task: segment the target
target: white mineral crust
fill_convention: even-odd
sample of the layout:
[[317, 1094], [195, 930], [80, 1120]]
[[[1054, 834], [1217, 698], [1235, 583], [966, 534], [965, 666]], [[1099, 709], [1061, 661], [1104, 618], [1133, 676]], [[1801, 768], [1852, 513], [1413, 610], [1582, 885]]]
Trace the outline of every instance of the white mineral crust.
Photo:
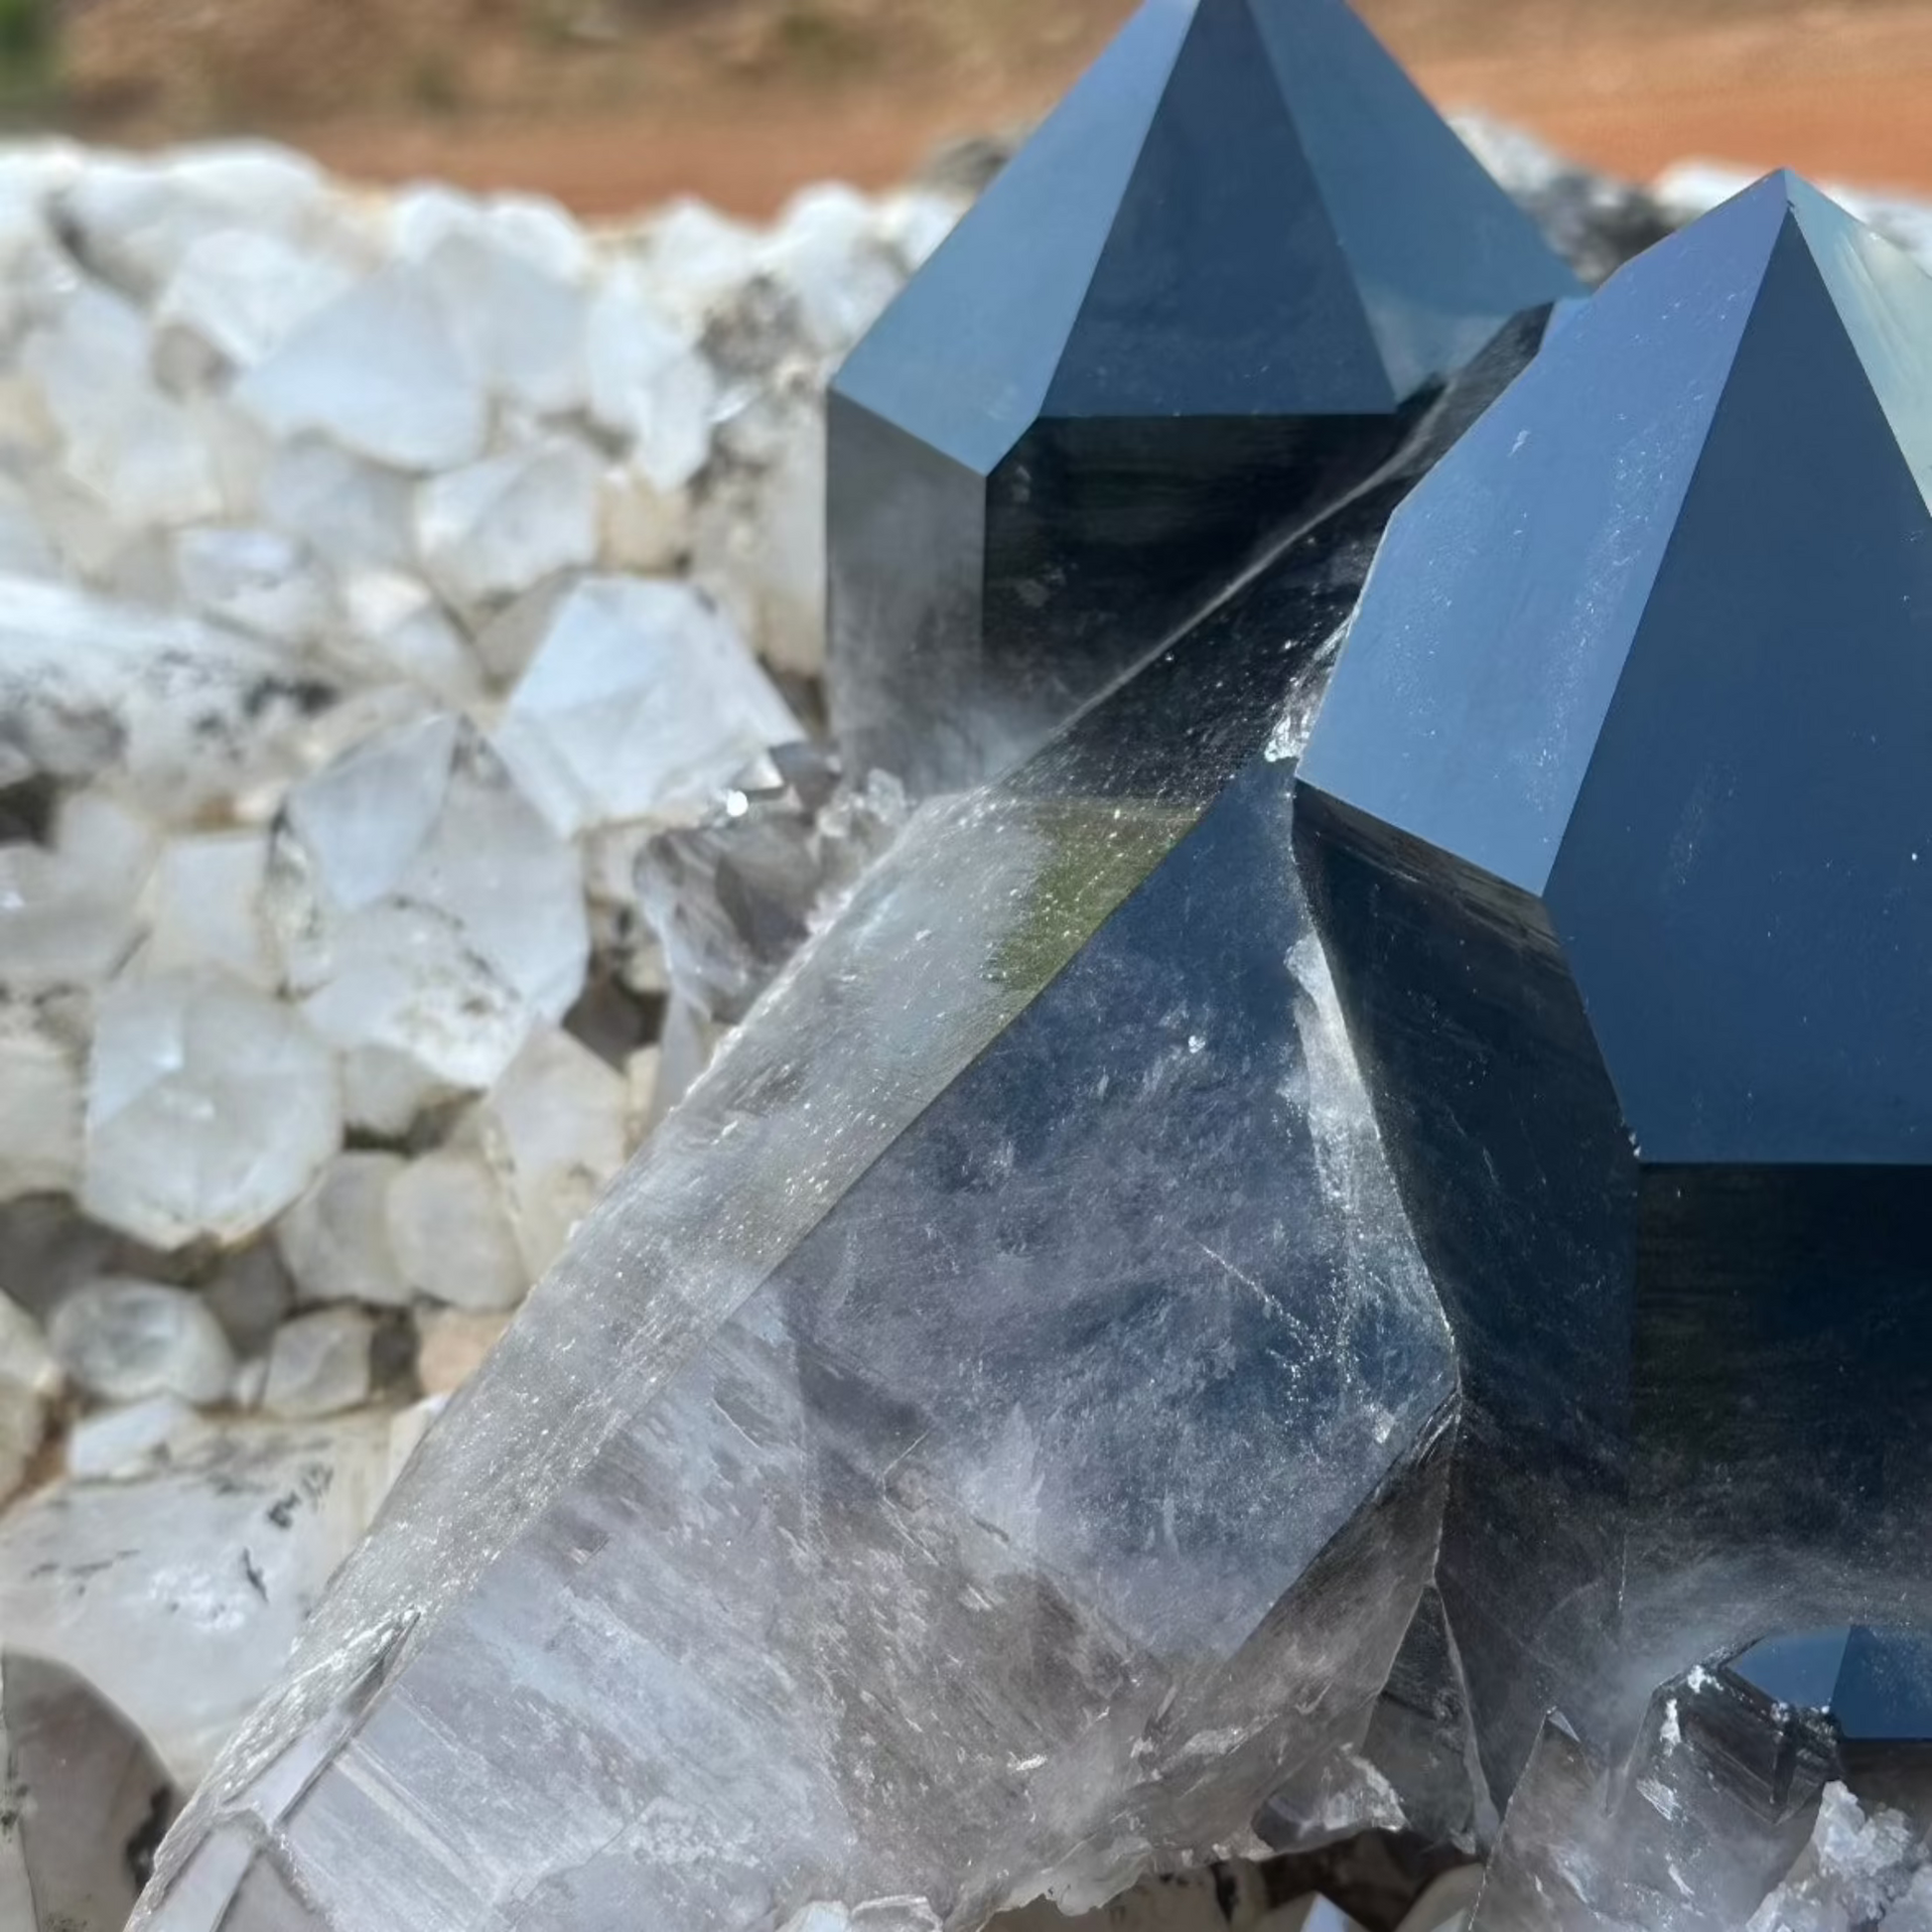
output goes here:
[[62, 1300], [49, 1326], [52, 1349], [68, 1375], [86, 1393], [109, 1401], [132, 1402], [170, 1394], [190, 1403], [213, 1403], [225, 1397], [235, 1367], [223, 1330], [199, 1297], [189, 1291], [135, 1279], [107, 1279], [87, 1285]]
[[213, 968], [117, 983], [100, 1000], [88, 1078], [82, 1205], [98, 1220], [164, 1250], [204, 1236], [233, 1243], [257, 1231], [298, 1198], [342, 1143], [340, 1079], [334, 1055], [300, 1014]]
[[438, 715], [374, 737], [289, 794], [269, 897], [288, 981], [317, 1030], [343, 1050], [384, 1048], [457, 1087], [484, 1088], [504, 1069], [536, 1024], [562, 1019], [581, 991], [590, 950], [580, 861], [573, 847], [545, 825], [494, 753], [459, 718]]
[[500, 753], [553, 826], [566, 834], [623, 820], [694, 810], [711, 800], [741, 766], [767, 747], [803, 737], [800, 726], [728, 621], [698, 593], [678, 584], [602, 578], [583, 583], [559, 604], [535, 656], [517, 686], [495, 740]]

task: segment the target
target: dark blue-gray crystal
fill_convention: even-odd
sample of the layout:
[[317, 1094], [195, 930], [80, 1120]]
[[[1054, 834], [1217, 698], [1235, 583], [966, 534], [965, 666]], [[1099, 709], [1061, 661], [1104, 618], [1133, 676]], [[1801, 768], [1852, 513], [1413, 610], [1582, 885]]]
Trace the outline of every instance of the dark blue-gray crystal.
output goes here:
[[1472, 357], [1510, 317], [1580, 293], [1576, 279], [1340, 0], [1151, 0], [854, 352], [834, 383], [830, 405], [830, 681], [835, 724], [860, 769], [884, 764], [923, 791], [977, 779], [1035, 746], [1075, 708], [1197, 614], [1229, 573], [1290, 533], [1391, 455], [1426, 393]]
[[1468, 1412], [1441, 1574], [1492, 1778], [1506, 1792], [1546, 1710], [1557, 1705], [1589, 1735], [1614, 1733], [1647, 1684], [1780, 1628], [1921, 1619], [1932, 1598], [1923, 1535], [1932, 1441], [1932, 803], [1924, 725], [1932, 704], [1932, 287], [1911, 263], [1798, 181], [1776, 175], [1624, 270], [1568, 325], [1395, 519], [1301, 769], [1297, 846], [1412, 1217], [1457, 1329]]

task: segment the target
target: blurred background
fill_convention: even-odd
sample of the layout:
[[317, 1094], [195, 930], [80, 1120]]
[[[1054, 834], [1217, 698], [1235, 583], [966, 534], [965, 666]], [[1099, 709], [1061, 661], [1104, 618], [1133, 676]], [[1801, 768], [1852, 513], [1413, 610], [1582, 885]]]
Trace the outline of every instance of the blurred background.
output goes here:
[[[1021, 124], [1045, 108], [1131, 9], [1131, 0], [0, 0], [0, 66], [7, 115], [16, 127], [60, 127], [93, 140], [144, 144], [217, 133], [261, 133], [301, 145], [338, 170], [376, 181], [431, 173], [472, 187], [546, 191], [584, 214], [623, 211], [688, 191], [744, 216], [768, 216], [798, 184], [836, 176], [873, 188], [897, 181], [947, 139]], [[1584, 161], [1639, 180], [1684, 157], [1798, 168], [1816, 177], [1904, 190], [1932, 191], [1932, 0], [1361, 0], [1362, 10], [1442, 106], [1479, 109], [1522, 125]]]

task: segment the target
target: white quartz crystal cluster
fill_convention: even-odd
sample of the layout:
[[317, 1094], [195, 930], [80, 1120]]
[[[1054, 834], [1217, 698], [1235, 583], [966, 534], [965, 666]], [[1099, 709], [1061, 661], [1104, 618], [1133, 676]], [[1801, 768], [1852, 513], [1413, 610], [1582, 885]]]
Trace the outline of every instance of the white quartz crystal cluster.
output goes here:
[[42, 1469], [79, 1482], [140, 1481], [218, 1452], [224, 1429], [315, 1426], [370, 1403], [446, 1395], [476, 1363], [665, 1102], [655, 1077], [667, 992], [677, 1037], [710, 1039], [717, 1014], [682, 1014], [635, 878], [648, 840], [715, 812], [770, 750], [808, 737], [822, 652], [822, 393], [826, 375], [959, 212], [945, 196], [812, 189], [761, 229], [690, 204], [600, 231], [533, 198], [352, 191], [290, 152], [235, 144], [139, 159], [46, 143], [0, 150], [0, 1494]]

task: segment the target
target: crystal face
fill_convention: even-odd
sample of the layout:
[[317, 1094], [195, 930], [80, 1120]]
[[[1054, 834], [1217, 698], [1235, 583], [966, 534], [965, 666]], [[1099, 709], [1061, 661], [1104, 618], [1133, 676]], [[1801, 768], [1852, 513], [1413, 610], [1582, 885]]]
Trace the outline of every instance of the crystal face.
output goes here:
[[1230, 1843], [1289, 1769], [1366, 1720], [1434, 1561], [1453, 1379], [1447, 1328], [1394, 1194], [1291, 863], [1292, 743], [1394, 502], [1536, 340], [1526, 324], [1468, 374], [1403, 463], [1006, 782], [923, 810], [838, 921], [781, 981], [588, 1222], [458, 1405], [421, 1446], [384, 1517], [313, 1622], [284, 1688], [240, 1735], [168, 1848], [140, 1923], [174, 1932], [267, 1928], [675, 1927], [700, 1932], [802, 1923], [967, 1929], [1043, 1891], [1095, 1904], [1145, 1864]]
[[1924, 1296], [1931, 1283], [1932, 829], [1914, 721], [1932, 702], [1932, 287], [1907, 260], [1792, 177], [1774, 176], [1618, 274], [1433, 476], [1394, 522], [1301, 767], [1297, 847], [1407, 1204], [1457, 1333], [1467, 1416], [1440, 1576], [1493, 1784], [1506, 1792], [1552, 1705], [1593, 1739], [1628, 1725], [1632, 1699], [1694, 1657], [1723, 1658], [1767, 1633], [1846, 1621], [1919, 1622], [1932, 1593], [1920, 1540], [1932, 1400]]
[[1581, 293], [1572, 274], [1340, 0], [1151, 0], [845, 362], [829, 399], [830, 665], [833, 721], [858, 772], [882, 764], [920, 791], [974, 781], [1019, 755], [1200, 611], [1226, 574], [1292, 530], [1390, 456], [1421, 392], [1470, 358], [1512, 315]]

